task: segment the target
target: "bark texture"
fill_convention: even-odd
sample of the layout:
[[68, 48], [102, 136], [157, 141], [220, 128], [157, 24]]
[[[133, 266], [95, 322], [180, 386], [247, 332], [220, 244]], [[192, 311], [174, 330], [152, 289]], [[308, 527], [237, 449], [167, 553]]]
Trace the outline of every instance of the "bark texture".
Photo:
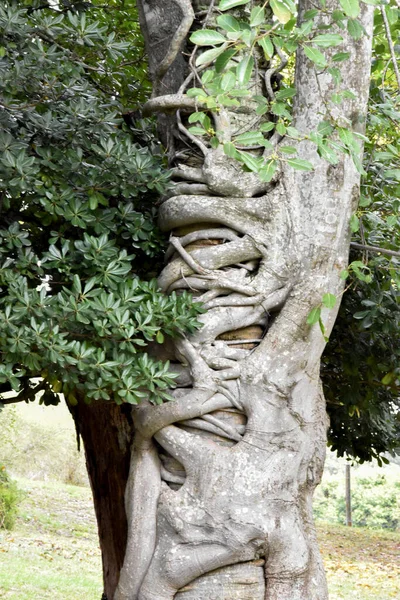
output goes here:
[[[349, 244], [349, 219], [357, 204], [359, 177], [350, 158], [343, 156], [335, 167], [320, 159], [311, 143], [301, 142], [298, 155], [314, 162], [314, 171], [306, 173], [283, 167], [273, 183], [265, 184], [218, 149], [194, 139], [186, 129], [182, 112], [196, 109], [184, 93], [193, 76], [188, 66], [176, 70], [185, 36], [195, 12], [182, 0], [173, 0], [174, 11], [190, 19], [169, 21], [169, 44], [160, 70], [153, 66], [155, 93], [146, 111], [177, 114], [175, 127], [169, 122], [170, 153], [176, 180], [175, 192], [160, 207], [160, 226], [171, 235], [166, 265], [158, 281], [165, 293], [189, 288], [206, 306], [202, 329], [187, 338], [168, 342], [163, 352], [178, 375], [174, 402], [155, 407], [145, 403], [132, 412], [137, 435], [133, 446], [126, 500], [128, 524], [128, 546], [115, 600], [326, 600], [326, 583], [315, 536], [312, 514], [312, 494], [321, 477], [325, 453], [327, 420], [319, 375], [320, 357], [326, 343], [318, 327], [310, 327], [306, 322], [309, 312], [327, 292], [340, 296], [343, 285], [338, 274], [346, 267]], [[343, 87], [357, 93], [357, 100], [346, 100], [336, 109], [331, 109], [332, 77], [319, 71], [301, 52], [297, 56], [295, 126], [305, 134], [316, 127], [329, 110], [336, 110], [335, 119], [349, 119], [362, 129], [368, 93], [371, 23], [371, 7], [363, 6], [362, 20], [369, 34], [356, 43], [346, 38], [344, 48], [352, 53]], [[162, 59], [152, 48], [157, 11], [164, 11], [159, 0], [141, 2], [142, 24], [149, 43], [150, 65]], [[215, 130], [227, 141], [238, 127], [238, 114], [222, 110], [213, 115]], [[181, 85], [164, 95], [161, 91], [170, 69], [181, 74]], [[329, 335], [337, 310], [325, 310], [322, 317]], [[248, 115], [248, 129], [254, 129], [254, 115]], [[267, 96], [269, 87], [253, 80]], [[301, 12], [313, 7], [304, 1]], [[240, 116], [241, 131], [247, 122]]]
[[102, 554], [104, 593], [109, 600], [113, 598], [118, 581], [125, 554], [127, 537], [127, 522], [124, 503], [125, 488], [129, 470], [130, 458], [130, 449], [133, 429], [129, 411], [115, 404], [99, 403], [85, 404], [82, 399], [76, 407], [69, 406], [76, 425], [77, 431], [84, 444], [86, 463], [92, 491], [99, 535], [99, 540]]

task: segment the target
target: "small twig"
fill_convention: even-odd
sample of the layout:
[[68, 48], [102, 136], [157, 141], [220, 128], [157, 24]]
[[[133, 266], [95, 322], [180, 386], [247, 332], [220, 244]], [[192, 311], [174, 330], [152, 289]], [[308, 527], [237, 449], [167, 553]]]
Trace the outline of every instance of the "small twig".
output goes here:
[[208, 156], [207, 155], [209, 151], [206, 145], [199, 139], [195, 136], [191, 134], [183, 124], [180, 116], [180, 112], [178, 109], [177, 114], [177, 123], [179, 131], [182, 133], [194, 143], [200, 149], [204, 156]]
[[397, 61], [395, 50], [392, 38], [390, 31], [390, 27], [386, 13], [385, 7], [382, 4], [381, 8], [381, 12], [385, 28], [386, 35], [388, 42], [394, 70], [397, 82], [398, 88], [400, 91], [400, 74], [398, 66]]
[[360, 244], [355, 242], [351, 242], [351, 246], [354, 248], [362, 250], [367, 250], [373, 252], [385, 254], [390, 256], [399, 257], [400, 257], [400, 251], [396, 251], [379, 247], [364, 244]]

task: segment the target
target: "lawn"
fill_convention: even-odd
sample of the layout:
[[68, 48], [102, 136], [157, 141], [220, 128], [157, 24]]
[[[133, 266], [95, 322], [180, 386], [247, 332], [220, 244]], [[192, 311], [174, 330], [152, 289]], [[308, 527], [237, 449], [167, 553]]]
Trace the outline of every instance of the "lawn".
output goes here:
[[[100, 600], [102, 591], [101, 578], [101, 560], [98, 545], [90, 488], [67, 485], [57, 482], [45, 482], [19, 479], [18, 483], [24, 494], [15, 531], [0, 533], [0, 598], [10, 600], [69, 600], [79, 598], [83, 600]], [[327, 571], [330, 591], [330, 600], [400, 600], [400, 533], [396, 533], [338, 526], [320, 523], [318, 527], [320, 543]]]
[[0, 598], [10, 600], [69, 600], [73, 599], [92, 600], [100, 600], [102, 592], [101, 577], [101, 559], [98, 544], [95, 519], [91, 501], [91, 493], [89, 487], [80, 487], [53, 482], [34, 481], [26, 479], [19, 479], [18, 483], [23, 492], [23, 500], [20, 506], [20, 513], [15, 529], [10, 532], [0, 531]]

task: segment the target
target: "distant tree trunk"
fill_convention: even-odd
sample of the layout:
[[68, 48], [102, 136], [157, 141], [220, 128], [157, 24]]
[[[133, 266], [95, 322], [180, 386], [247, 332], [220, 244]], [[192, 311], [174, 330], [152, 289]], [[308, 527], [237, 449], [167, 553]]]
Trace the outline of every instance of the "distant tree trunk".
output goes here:
[[125, 554], [127, 535], [127, 524], [124, 497], [130, 462], [130, 449], [132, 438], [132, 421], [130, 417], [130, 411], [127, 406], [120, 407], [115, 404], [98, 403], [94, 402], [89, 405], [80, 400], [78, 405], [73, 407], [69, 406], [75, 422], [77, 430], [84, 444], [87, 468], [92, 491], [99, 535], [99, 539], [102, 556], [104, 592], [108, 600], [112, 600], [118, 581]]
[[345, 484], [346, 507], [346, 525], [350, 527], [352, 526], [352, 517], [351, 494], [351, 466], [346, 464], [346, 474], [345, 479], [346, 485]]

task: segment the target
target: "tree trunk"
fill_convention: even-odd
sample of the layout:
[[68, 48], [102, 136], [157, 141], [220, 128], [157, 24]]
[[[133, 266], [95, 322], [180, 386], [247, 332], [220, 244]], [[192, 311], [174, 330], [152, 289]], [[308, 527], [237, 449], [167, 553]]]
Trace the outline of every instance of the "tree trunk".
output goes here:
[[[267, 184], [222, 151], [189, 134], [185, 118], [199, 107], [185, 93], [197, 78], [182, 58], [189, 55], [184, 42], [190, 27], [200, 28], [203, 9], [196, 16], [188, 0], [141, 0], [140, 11], [156, 91], [144, 110], [168, 115], [161, 124], [177, 182], [170, 198], [160, 206], [160, 226], [171, 234], [168, 263], [159, 277], [159, 285], [167, 294], [189, 288], [207, 308], [200, 331], [184, 339], [169, 341], [163, 352], [178, 376], [174, 402], [155, 407], [145, 403], [132, 412], [137, 433], [133, 447], [126, 499], [128, 526], [127, 549], [115, 600], [326, 600], [327, 590], [312, 517], [312, 496], [322, 474], [325, 454], [327, 418], [319, 376], [320, 358], [326, 342], [318, 326], [307, 325], [308, 315], [327, 293], [340, 297], [344, 286], [339, 274], [347, 266], [350, 216], [357, 206], [359, 176], [350, 157], [341, 154], [335, 167], [322, 159], [308, 139], [298, 142], [298, 155], [314, 164], [313, 172], [294, 171], [285, 161], [275, 178]], [[363, 5], [360, 18], [368, 34], [355, 43], [345, 32], [342, 49], [352, 53], [341, 88], [356, 92], [356, 99], [345, 97], [340, 106], [331, 104], [331, 96], [337, 89], [329, 72], [316, 66], [299, 50], [296, 62], [294, 124], [301, 134], [308, 135], [321, 121], [334, 119], [339, 126], [352, 121], [354, 129], [363, 130], [369, 82], [371, 8]], [[247, 109], [246, 116], [224, 108], [207, 110], [221, 142], [254, 127], [254, 114]], [[322, 310], [321, 325], [329, 336], [338, 308]], [[260, 80], [261, 66], [250, 83], [272, 99], [269, 87]], [[275, 75], [284, 64], [278, 47], [275, 58]], [[304, 1], [299, 16], [315, 6]], [[210, 5], [209, 22], [213, 23], [215, 9]], [[279, 151], [280, 137], [270, 138]], [[331, 0], [329, 11], [339, 7]], [[318, 23], [328, 23], [324, 13]]]
[[109, 403], [93, 403], [89, 405], [81, 400], [76, 407], [69, 406], [77, 428], [77, 432], [81, 437], [84, 444], [87, 468], [92, 491], [97, 522], [102, 556], [104, 589], [104, 596], [109, 600], [113, 598], [118, 581], [125, 554], [127, 537], [127, 524], [124, 500], [125, 489], [128, 476], [130, 460], [130, 449], [132, 437], [132, 422], [128, 408]]

